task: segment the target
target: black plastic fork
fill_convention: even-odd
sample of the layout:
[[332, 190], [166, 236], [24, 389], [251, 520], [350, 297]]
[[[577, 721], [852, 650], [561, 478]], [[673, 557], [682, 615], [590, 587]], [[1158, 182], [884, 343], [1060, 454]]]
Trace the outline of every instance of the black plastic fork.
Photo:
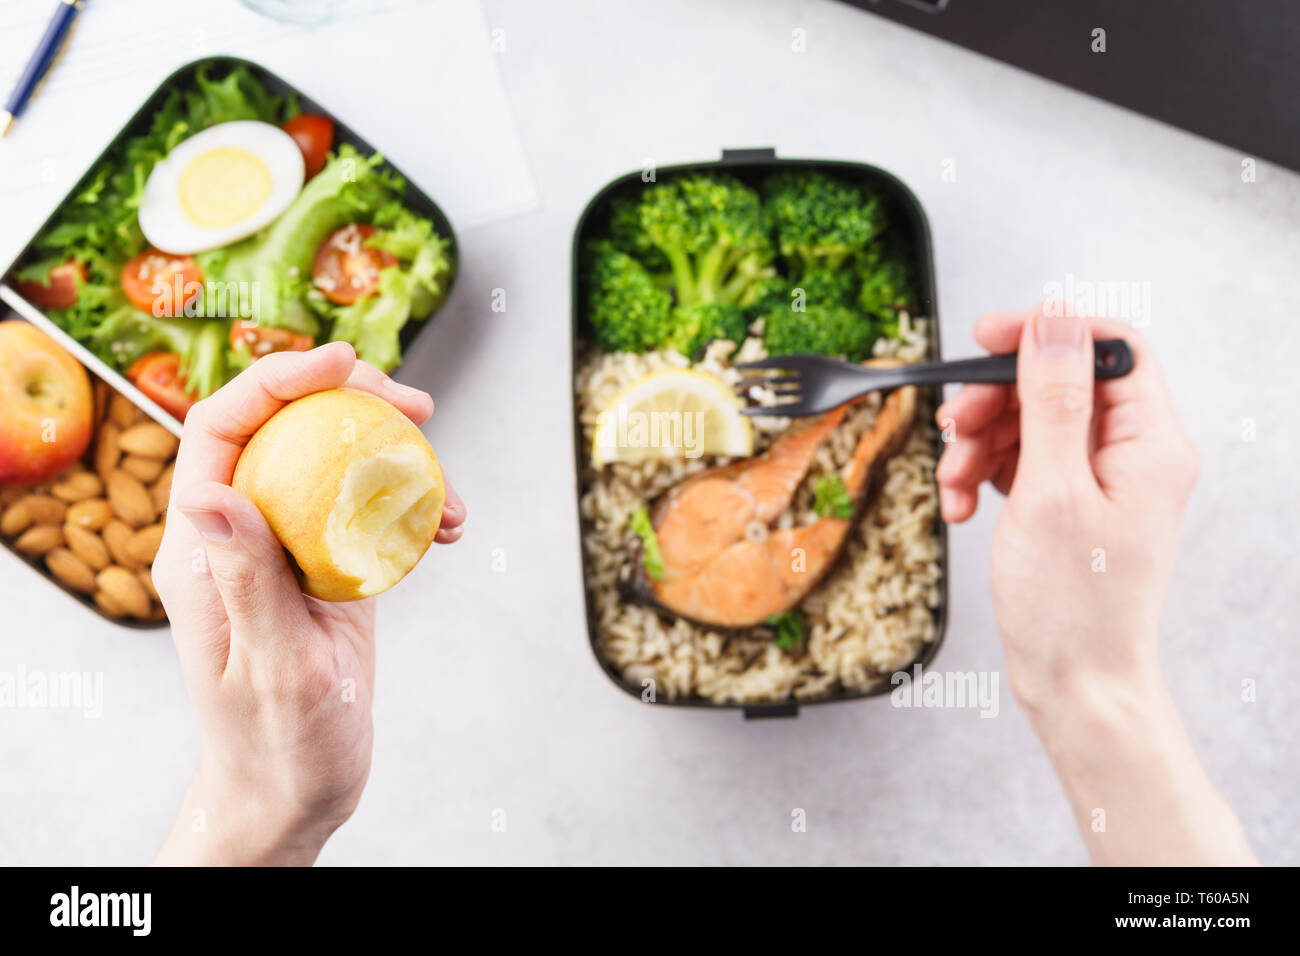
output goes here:
[[[1016, 380], [1017, 353], [954, 361], [881, 367], [864, 366], [812, 353], [798, 353], [736, 364], [735, 368], [744, 371], [772, 371], [777, 374], [744, 378], [734, 387], [742, 397], [747, 397], [750, 387], [771, 387], [779, 399], [793, 399], [773, 406], [747, 405], [741, 411], [748, 415], [801, 417], [822, 413], [872, 391], [889, 390], [905, 385], [931, 386], [952, 383], [1010, 383]], [[1128, 374], [1134, 366], [1133, 352], [1123, 339], [1103, 339], [1094, 342], [1095, 380], [1115, 379]]]

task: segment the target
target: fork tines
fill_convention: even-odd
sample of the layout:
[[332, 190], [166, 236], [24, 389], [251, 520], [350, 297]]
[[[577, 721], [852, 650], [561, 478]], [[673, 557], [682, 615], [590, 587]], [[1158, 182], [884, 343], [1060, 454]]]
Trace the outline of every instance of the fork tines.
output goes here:
[[[788, 405], [797, 404], [801, 394], [800, 377], [796, 374], [782, 374], [779, 370], [773, 369], [778, 373], [768, 376], [747, 376], [736, 383], [733, 387], [736, 395], [745, 403], [740, 410], [748, 415], [778, 414], [775, 409], [782, 408], [781, 414], [788, 414], [784, 409]], [[755, 397], [752, 393], [753, 388], [761, 388], [769, 391], [778, 398], [775, 405], [763, 405], [753, 404]]]
[[752, 362], [738, 362], [732, 366], [742, 372], [754, 372], [758, 375], [745, 375], [735, 386], [737, 397], [746, 402], [754, 401], [750, 390], [755, 388], [768, 389], [779, 399], [786, 399], [770, 406], [758, 405], [747, 405], [740, 410], [747, 415], [777, 414], [776, 408], [782, 408], [780, 414], [788, 414], [787, 407], [798, 404], [802, 390], [798, 355], [773, 355], [765, 359], [756, 359]]
[[735, 390], [744, 395], [752, 388], [757, 387], [769, 388], [778, 394], [787, 393], [793, 394], [799, 391], [799, 379], [797, 375], [778, 375], [767, 377], [751, 377], [742, 379], [734, 385]]

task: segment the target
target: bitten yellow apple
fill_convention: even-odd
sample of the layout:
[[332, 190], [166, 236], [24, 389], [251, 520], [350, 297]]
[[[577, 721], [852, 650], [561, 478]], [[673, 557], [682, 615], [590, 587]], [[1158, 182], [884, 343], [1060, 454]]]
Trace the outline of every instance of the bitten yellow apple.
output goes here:
[[446, 493], [442, 473], [434, 452], [418, 428], [396, 408], [368, 392], [342, 388], [315, 393], [290, 403], [270, 418], [250, 439], [238, 460], [232, 485], [259, 508], [276, 536], [298, 563], [303, 592], [326, 601], [350, 601], [381, 593], [399, 582], [425, 554], [438, 530]]

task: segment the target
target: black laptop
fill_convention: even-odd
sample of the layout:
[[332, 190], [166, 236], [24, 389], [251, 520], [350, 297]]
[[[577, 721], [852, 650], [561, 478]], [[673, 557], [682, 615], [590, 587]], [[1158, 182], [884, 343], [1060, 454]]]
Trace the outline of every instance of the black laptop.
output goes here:
[[855, 6], [1241, 150], [1244, 156], [1263, 158], [1300, 171], [1300, 4], [1297, 0], [845, 0]]

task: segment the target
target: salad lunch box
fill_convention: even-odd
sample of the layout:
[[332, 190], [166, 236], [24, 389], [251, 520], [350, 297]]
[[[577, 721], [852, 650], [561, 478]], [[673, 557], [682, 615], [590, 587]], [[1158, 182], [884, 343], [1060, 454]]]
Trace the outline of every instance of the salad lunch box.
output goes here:
[[[286, 81], [257, 64], [234, 56], [211, 56], [186, 63], [165, 79], [88, 167], [83, 175], [62, 199], [17, 257], [4, 268], [5, 281], [0, 283], [0, 301], [51, 337], [86, 368], [94, 385], [97, 379], [177, 437], [181, 435], [181, 423], [136, 387], [126, 376], [111, 367], [52, 321], [39, 307], [23, 297], [9, 280], [12, 272], [32, 254], [37, 238], [57, 223], [61, 209], [87, 187], [96, 169], [130, 137], [146, 131], [171, 91], [196, 86], [196, 75], [201, 69], [219, 77], [238, 67], [246, 68], [273, 96], [295, 98], [303, 112], [320, 114], [333, 118], [335, 131], [332, 149], [349, 143], [365, 156], [379, 152], [329, 111]], [[432, 322], [454, 287], [458, 266], [458, 246], [451, 223], [436, 203], [404, 174], [385, 160], [382, 167], [399, 175], [406, 184], [400, 200], [412, 212], [431, 221], [437, 234], [445, 240], [450, 269], [445, 279], [445, 292], [437, 310], [424, 319], [405, 322], [399, 337], [403, 355]], [[54, 580], [39, 559], [20, 553], [6, 537], [0, 535], [5, 547], [56, 585], [98, 613], [102, 613], [88, 597]], [[150, 628], [167, 626], [166, 618], [148, 622], [104, 616], [124, 626]]]
[[[720, 160], [660, 167], [655, 174], [724, 172], [754, 187], [766, 174], [785, 169], [805, 169], [821, 171], [868, 186], [887, 201], [894, 216], [894, 228], [907, 234], [914, 252], [922, 315], [929, 317], [933, 360], [941, 358], [931, 240], [928, 222], [919, 200], [903, 182], [880, 168], [857, 162], [777, 158], [773, 148], [723, 149]], [[642, 171], [634, 171], [609, 182], [588, 204], [576, 223], [572, 247], [570, 389], [580, 360], [579, 349], [584, 333], [582, 307], [580, 254], [590, 230], [607, 215], [610, 200], [643, 179]], [[722, 703], [692, 696], [657, 700], [656, 705], [721, 710], [740, 710], [746, 718], [797, 716], [801, 705], [854, 700], [889, 694], [894, 685], [883, 680], [871, 689], [806, 700], [783, 700], [764, 703]], [[579, 507], [579, 539], [589, 644], [599, 666], [615, 685], [635, 699], [642, 699], [642, 688], [630, 682], [601, 654], [591, 576], [583, 543], [590, 528]], [[934, 608], [935, 636], [903, 670], [918, 664], [929, 666], [946, 636], [949, 564], [947, 526], [937, 519], [940, 573], [938, 606]], [[578, 499], [583, 495], [581, 474], [590, 451], [584, 440], [577, 389], [573, 389], [573, 424], [574, 450]], [[933, 423], [929, 423], [936, 458], [942, 448], [942, 437]], [[929, 390], [929, 397], [936, 408], [941, 396], [941, 389]]]

